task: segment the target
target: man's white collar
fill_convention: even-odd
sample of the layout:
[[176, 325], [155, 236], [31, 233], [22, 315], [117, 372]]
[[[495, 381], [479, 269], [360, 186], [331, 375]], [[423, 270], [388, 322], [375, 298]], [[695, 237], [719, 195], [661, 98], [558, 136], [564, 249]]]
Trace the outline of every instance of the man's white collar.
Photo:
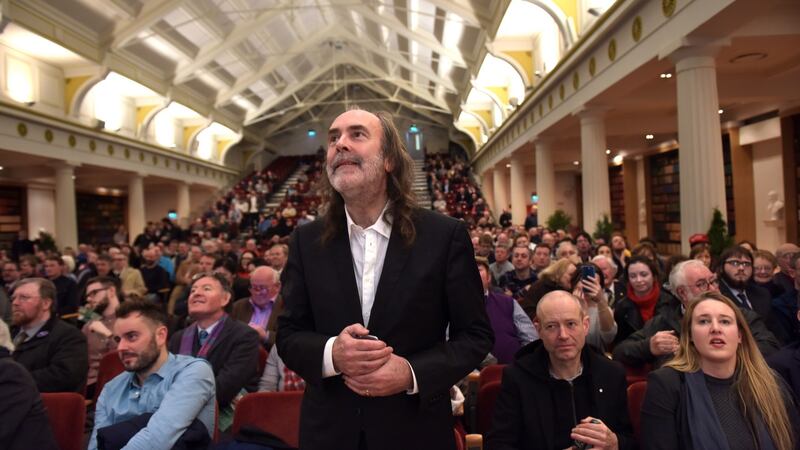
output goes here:
[[[388, 239], [391, 234], [392, 223], [390, 217], [388, 220], [383, 220], [390, 203], [388, 200], [387, 202], [379, 215], [375, 223], [368, 227], [362, 229], [365, 231], [372, 229]], [[354, 225], [358, 230], [363, 228], [354, 222], [345, 206], [348, 235], [350, 238]]]

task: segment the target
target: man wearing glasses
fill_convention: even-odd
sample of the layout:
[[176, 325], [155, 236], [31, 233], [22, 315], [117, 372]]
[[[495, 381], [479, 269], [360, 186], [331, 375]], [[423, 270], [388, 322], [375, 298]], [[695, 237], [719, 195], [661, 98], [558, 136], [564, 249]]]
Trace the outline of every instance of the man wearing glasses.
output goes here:
[[742, 309], [752, 310], [759, 314], [765, 321], [769, 320], [771, 305], [771, 298], [768, 290], [752, 283], [753, 271], [753, 257], [749, 250], [736, 246], [726, 249], [720, 256], [720, 263], [717, 271], [720, 281], [719, 292], [735, 302]]
[[278, 272], [268, 266], [259, 266], [251, 272], [249, 289], [250, 297], [238, 299], [233, 305], [231, 318], [247, 324], [258, 333], [261, 342], [268, 351], [275, 342], [276, 320], [282, 306], [279, 296], [281, 283]]
[[86, 320], [82, 330], [87, 339], [89, 360], [89, 370], [87, 378], [87, 398], [94, 398], [94, 391], [101, 359], [107, 353], [117, 349], [117, 344], [113, 337], [113, 328], [116, 321], [116, 311], [120, 303], [119, 296], [120, 284], [118, 279], [111, 277], [96, 277], [88, 280], [85, 297], [87, 310], [83, 315]]
[[30, 372], [40, 392], [82, 392], [86, 381], [88, 366], [86, 338], [78, 329], [60, 320], [54, 312], [54, 307], [56, 296], [56, 287], [51, 281], [43, 278], [27, 278], [19, 281], [12, 296], [12, 314], [13, 326], [11, 333], [15, 347], [13, 358]]
[[[613, 358], [628, 366], [638, 367], [647, 364], [652, 364], [654, 369], [659, 367], [669, 360], [678, 349], [682, 317], [686, 307], [703, 293], [708, 291], [719, 292], [719, 280], [700, 260], [688, 260], [675, 265], [669, 277], [669, 284], [677, 298], [666, 304], [657, 305], [655, 316], [640, 329], [616, 346], [613, 352]], [[765, 357], [777, 351], [779, 347], [778, 341], [767, 328], [764, 320], [756, 313], [751, 310], [743, 309], [743, 313], [760, 350]]]

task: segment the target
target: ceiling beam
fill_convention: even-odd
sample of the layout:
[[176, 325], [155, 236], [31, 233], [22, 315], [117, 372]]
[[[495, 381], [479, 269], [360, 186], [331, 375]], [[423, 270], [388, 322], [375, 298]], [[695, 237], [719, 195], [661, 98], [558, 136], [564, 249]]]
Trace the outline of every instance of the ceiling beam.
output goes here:
[[408, 81], [392, 77], [384, 72], [378, 67], [373, 65], [371, 66], [365, 64], [362, 62], [358, 61], [356, 62], [351, 62], [350, 64], [377, 77], [384, 77], [385, 81], [392, 83], [397, 87], [434, 106], [441, 109], [441, 112], [451, 114], [450, 109], [446, 103], [433, 97], [429, 92], [417, 89]]
[[469, 6], [465, 5], [458, 0], [427, 0], [427, 2], [445, 11], [455, 14], [464, 20], [465, 24], [477, 28], [482, 28], [483, 26], [482, 22], [473, 9]]
[[263, 11], [251, 20], [239, 23], [234, 28], [222, 41], [208, 45], [201, 49], [195, 59], [183, 67], [179, 67], [175, 73], [174, 82], [178, 84], [182, 83], [193, 77], [197, 72], [227, 50], [231, 49], [250, 37], [260, 29], [264, 29], [264, 25], [271, 20], [280, 15], [283, 11], [278, 9]]
[[135, 18], [118, 23], [115, 27], [110, 46], [111, 50], [118, 50], [126, 45], [141, 32], [149, 28], [160, 20], [165, 16], [182, 5], [187, 0], [166, 0], [162, 1], [150, 0], [144, 4], [140, 12]]
[[369, 7], [363, 6], [357, 6], [352, 8], [365, 19], [367, 19], [377, 24], [386, 26], [390, 30], [412, 41], [414, 41], [430, 49], [434, 52], [447, 57], [452, 61], [454, 66], [465, 68], [467, 64], [460, 51], [455, 49], [446, 47], [439, 42], [433, 35], [424, 33], [418, 30], [411, 30], [404, 25], [397, 19], [388, 15], [379, 15]]
[[316, 98], [307, 102], [305, 98], [303, 102], [302, 101], [303, 107], [282, 116], [278, 122], [268, 127], [264, 135], [264, 137], [272, 136], [280, 131], [283, 127], [302, 115], [315, 106], [320, 102], [323, 102], [341, 90], [341, 88], [335, 88], [331, 87], [326, 89]]
[[393, 95], [375, 83], [361, 83], [367, 88], [379, 94], [385, 95], [389, 100], [389, 101], [397, 104], [400, 106], [404, 106], [415, 113], [425, 117], [434, 121], [440, 125], [447, 127], [449, 125], [448, 121], [427, 112], [424, 108], [419, 108], [418, 105], [396, 97], [397, 91]]
[[238, 79], [232, 88], [218, 94], [215, 104], [218, 107], [228, 102], [236, 95], [240, 93], [259, 80], [275, 70], [285, 65], [299, 54], [304, 52], [309, 48], [317, 45], [327, 39], [330, 39], [333, 32], [337, 27], [331, 25], [318, 31], [306, 39], [298, 41], [282, 55], [274, 58], [270, 58], [257, 70], [251, 73], [246, 74]]

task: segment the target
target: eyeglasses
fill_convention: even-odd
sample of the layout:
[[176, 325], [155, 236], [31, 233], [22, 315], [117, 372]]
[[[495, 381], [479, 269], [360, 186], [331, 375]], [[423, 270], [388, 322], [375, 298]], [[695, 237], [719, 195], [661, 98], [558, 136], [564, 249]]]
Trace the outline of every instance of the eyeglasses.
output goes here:
[[250, 290], [254, 292], [264, 292], [269, 291], [272, 287], [273, 286], [261, 285], [257, 285], [251, 284], [250, 286]]
[[728, 264], [737, 269], [741, 267], [746, 269], [752, 267], [752, 262], [748, 261], [730, 260], [726, 260], [725, 263]]
[[712, 276], [711, 278], [699, 280], [695, 283], [695, 287], [702, 291], [708, 291], [711, 286], [718, 287], [719, 282], [716, 276]]
[[12, 302], [16, 301], [23, 302], [27, 302], [35, 299], [42, 298], [38, 296], [33, 296], [22, 294], [16, 294], [12, 296]]
[[105, 288], [101, 288], [90, 291], [87, 292], [86, 295], [87, 298], [91, 298], [98, 294], [100, 292], [105, 291], [109, 289], [108, 287], [103, 287]]
[[768, 266], [753, 266], [754, 271], [757, 272], [766, 272], [771, 273], [774, 271], [774, 267], [770, 265]]

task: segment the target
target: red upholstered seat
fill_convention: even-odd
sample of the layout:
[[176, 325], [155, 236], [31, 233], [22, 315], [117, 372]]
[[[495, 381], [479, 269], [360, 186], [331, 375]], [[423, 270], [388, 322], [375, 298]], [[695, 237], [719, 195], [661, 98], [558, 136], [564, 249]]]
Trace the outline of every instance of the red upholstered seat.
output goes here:
[[268, 357], [268, 353], [264, 348], [260, 346], [259, 348], [258, 371], [259, 375], [263, 374], [265, 369], [266, 363]]
[[64, 392], [60, 393], [42, 393], [41, 397], [47, 412], [54, 436], [58, 445], [61, 450], [82, 450], [84, 447], [84, 438], [85, 408], [84, 397], [77, 393], [71, 392]]
[[641, 442], [640, 434], [641, 430], [641, 409], [647, 388], [647, 381], [636, 381], [628, 386], [627, 390], [628, 408], [634, 432], [635, 437], [640, 444]]
[[478, 433], [485, 435], [491, 427], [494, 405], [497, 397], [501, 389], [501, 381], [494, 381], [486, 384], [480, 388], [478, 394], [477, 407], [478, 419], [477, 421]]
[[97, 380], [95, 385], [94, 400], [96, 402], [104, 385], [125, 370], [123, 365], [116, 351], [111, 351], [103, 356], [100, 361], [98, 372]]
[[246, 425], [258, 427], [279, 437], [292, 447], [299, 447], [299, 431], [300, 409], [303, 395], [303, 391], [286, 391], [284, 392], [258, 392], [245, 395], [239, 402], [236, 408], [231, 432], [234, 436], [242, 426]]
[[494, 382], [500, 382], [502, 379], [502, 372], [506, 365], [504, 364], [495, 364], [484, 367], [480, 372], [480, 382], [479, 387], [483, 388], [482, 387], [489, 383]]
[[647, 376], [652, 369], [652, 364], [644, 364], [643, 366], [637, 367], [625, 366], [626, 372], [626, 381], [629, 386], [634, 383], [640, 381], [646, 381]]

